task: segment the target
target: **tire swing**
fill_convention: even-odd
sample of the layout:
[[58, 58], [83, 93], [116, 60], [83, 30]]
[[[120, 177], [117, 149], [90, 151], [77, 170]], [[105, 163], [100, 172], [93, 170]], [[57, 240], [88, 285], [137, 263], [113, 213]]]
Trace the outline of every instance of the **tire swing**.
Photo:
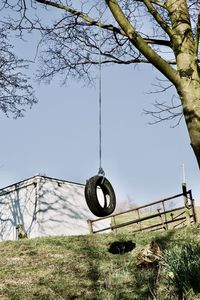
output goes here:
[[[105, 217], [113, 213], [116, 206], [116, 199], [114, 190], [109, 180], [105, 177], [105, 173], [101, 165], [101, 150], [102, 146], [101, 137], [102, 136], [101, 131], [101, 125], [102, 121], [101, 114], [101, 44], [99, 40], [99, 80], [98, 84], [99, 94], [99, 163], [99, 170], [98, 174], [92, 177], [86, 181], [85, 190], [85, 196], [86, 202], [90, 210], [95, 216], [100, 217]], [[99, 192], [103, 193], [103, 207], [99, 200]], [[101, 21], [101, 13], [99, 8], [99, 18]]]
[[[91, 212], [98, 217], [104, 217], [109, 215], [112, 214], [115, 208], [116, 204], [116, 199], [114, 190], [111, 184], [108, 180], [108, 179], [101, 175], [96, 175], [87, 180], [85, 188], [85, 196], [87, 204]], [[100, 188], [102, 192], [104, 197], [104, 205], [102, 206], [99, 201], [98, 196], [98, 191]]]

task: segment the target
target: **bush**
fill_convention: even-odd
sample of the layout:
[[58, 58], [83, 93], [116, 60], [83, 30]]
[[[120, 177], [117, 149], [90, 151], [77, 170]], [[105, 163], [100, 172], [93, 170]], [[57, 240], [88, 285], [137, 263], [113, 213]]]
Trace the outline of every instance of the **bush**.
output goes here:
[[189, 243], [181, 246], [177, 246], [172, 249], [165, 252], [165, 264], [168, 274], [169, 280], [173, 283], [179, 294], [186, 294], [192, 289], [196, 293], [200, 293], [200, 245], [194, 243], [194, 244]]

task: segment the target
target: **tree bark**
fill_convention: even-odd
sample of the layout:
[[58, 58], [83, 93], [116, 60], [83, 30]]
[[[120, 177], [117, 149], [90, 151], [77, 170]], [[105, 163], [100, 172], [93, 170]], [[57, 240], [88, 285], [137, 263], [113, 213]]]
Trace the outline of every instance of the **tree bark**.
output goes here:
[[174, 54], [176, 59], [177, 69], [180, 79], [175, 85], [181, 101], [185, 120], [187, 126], [191, 144], [198, 163], [200, 169], [200, 69], [198, 65], [196, 49], [195, 44], [195, 40], [193, 36], [191, 22], [188, 8], [186, 0], [167, 0], [166, 3], [170, 18], [171, 21], [173, 34], [171, 36], [171, 41]]
[[182, 103], [183, 111], [190, 138], [191, 145], [192, 147], [198, 163], [200, 169], [200, 75], [198, 81], [192, 79], [188, 79], [181, 82], [181, 87], [178, 91]]

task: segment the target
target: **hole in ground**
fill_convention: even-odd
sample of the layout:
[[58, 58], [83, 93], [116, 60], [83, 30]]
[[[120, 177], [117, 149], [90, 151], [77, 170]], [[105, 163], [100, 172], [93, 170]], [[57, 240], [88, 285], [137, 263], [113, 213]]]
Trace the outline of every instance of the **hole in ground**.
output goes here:
[[136, 246], [136, 244], [130, 240], [128, 241], [116, 241], [110, 244], [108, 250], [110, 253], [115, 254], [122, 254], [132, 251]]

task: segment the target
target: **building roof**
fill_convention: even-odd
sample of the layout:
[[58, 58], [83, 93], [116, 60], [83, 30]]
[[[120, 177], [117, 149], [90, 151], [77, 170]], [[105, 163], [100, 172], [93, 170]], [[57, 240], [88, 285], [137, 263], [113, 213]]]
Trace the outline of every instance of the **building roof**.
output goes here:
[[24, 187], [28, 185], [32, 184], [38, 180], [40, 179], [40, 180], [42, 179], [50, 181], [54, 181], [62, 183], [67, 183], [82, 186], [84, 187], [85, 185], [83, 184], [69, 181], [46, 176], [46, 175], [37, 174], [33, 176], [13, 184], [7, 186], [0, 189], [0, 196], [3, 195], [5, 195], [5, 192], [11, 192], [13, 190], [20, 189], [18, 188]]

